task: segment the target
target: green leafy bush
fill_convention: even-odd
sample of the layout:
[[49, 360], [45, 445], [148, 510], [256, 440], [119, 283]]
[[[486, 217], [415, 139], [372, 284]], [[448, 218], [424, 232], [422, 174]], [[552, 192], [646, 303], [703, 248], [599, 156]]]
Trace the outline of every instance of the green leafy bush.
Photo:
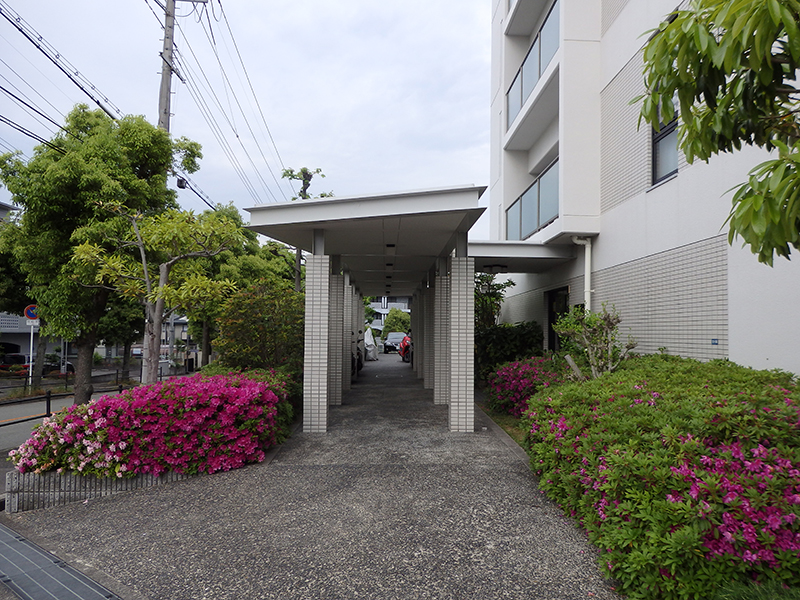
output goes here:
[[722, 360], [705, 363], [662, 355], [632, 358], [617, 372], [592, 381], [567, 384], [542, 391], [531, 398], [524, 422], [529, 432], [526, 445], [542, 489], [585, 527], [593, 543], [603, 550], [601, 566], [607, 575], [619, 580], [619, 589], [630, 598], [681, 600], [710, 598], [726, 582], [776, 581], [800, 587], [800, 392], [789, 374], [747, 369]]
[[304, 295], [284, 285], [279, 285], [274, 282], [263, 281], [234, 294], [227, 302], [218, 323], [219, 333], [214, 346], [219, 355], [219, 362], [224, 366], [237, 369], [268, 369], [287, 368], [293, 374], [302, 372], [304, 337]]
[[535, 321], [512, 324], [502, 324], [475, 330], [475, 375], [480, 380], [485, 380], [503, 363], [543, 355], [543, 334], [541, 326]]

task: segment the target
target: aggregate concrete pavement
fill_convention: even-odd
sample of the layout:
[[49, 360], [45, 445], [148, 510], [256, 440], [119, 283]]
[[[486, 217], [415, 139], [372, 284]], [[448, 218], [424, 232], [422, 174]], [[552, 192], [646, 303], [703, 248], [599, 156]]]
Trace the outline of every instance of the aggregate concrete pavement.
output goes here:
[[522, 450], [477, 409], [475, 434], [449, 433], [446, 406], [434, 406], [432, 394], [397, 355], [382, 355], [379, 362], [368, 362], [341, 406], [330, 408], [328, 434], [295, 433], [267, 463], [66, 506], [0, 517], [0, 522], [46, 548], [126, 600], [159, 599], [328, 599], [332, 598], [443, 599], [612, 600], [618, 598], [610, 584], [601, 578], [596, 562], [598, 556], [575, 525], [539, 491]]

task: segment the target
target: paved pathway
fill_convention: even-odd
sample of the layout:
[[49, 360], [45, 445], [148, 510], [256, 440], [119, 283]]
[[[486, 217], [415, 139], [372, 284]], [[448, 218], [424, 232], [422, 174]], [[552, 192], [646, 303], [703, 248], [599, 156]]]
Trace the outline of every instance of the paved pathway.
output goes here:
[[478, 409], [475, 434], [453, 434], [447, 429], [447, 408], [433, 405], [432, 396], [396, 354], [365, 364], [361, 379], [345, 397], [343, 406], [331, 408], [328, 434], [295, 434], [268, 463], [73, 505], [3, 517], [0, 521], [51, 551], [125, 600], [156, 599], [443, 599], [610, 600], [618, 598], [596, 569], [596, 555], [583, 536], [538, 490], [523, 452]]

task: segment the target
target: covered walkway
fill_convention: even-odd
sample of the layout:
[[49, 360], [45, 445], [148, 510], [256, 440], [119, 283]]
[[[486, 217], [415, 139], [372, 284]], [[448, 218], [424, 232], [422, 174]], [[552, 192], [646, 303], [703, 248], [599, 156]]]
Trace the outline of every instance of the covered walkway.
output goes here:
[[[619, 600], [597, 569], [597, 555], [579, 529], [539, 492], [523, 451], [478, 410], [475, 414], [475, 433], [470, 436], [450, 434], [446, 420], [447, 407], [433, 403], [433, 393], [395, 353], [366, 364], [360, 380], [330, 412], [328, 435], [294, 434], [269, 461], [232, 471], [45, 510], [0, 517], [2, 522], [87, 574], [124, 600], [139, 600], [159, 598], [297, 600], [341, 598], [404, 600], [411, 598], [541, 600]], [[0, 599], [12, 597], [0, 584]]]

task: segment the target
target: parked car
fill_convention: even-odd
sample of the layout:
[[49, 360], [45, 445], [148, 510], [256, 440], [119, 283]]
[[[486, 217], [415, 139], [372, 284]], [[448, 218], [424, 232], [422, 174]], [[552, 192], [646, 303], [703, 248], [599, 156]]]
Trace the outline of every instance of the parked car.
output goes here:
[[[54, 371], [61, 371], [61, 364], [48, 362], [44, 364], [43, 374], [48, 374]], [[66, 365], [65, 372], [71, 374], [75, 373], [75, 367], [71, 362], [67, 362]]]
[[406, 336], [406, 333], [402, 332], [390, 332], [384, 341], [384, 345], [383, 350], [385, 354], [394, 351], [399, 351], [400, 345], [402, 341]]
[[4, 355], [0, 355], [0, 369], [7, 370], [23, 370], [28, 369], [29, 363], [26, 355], [17, 353], [8, 353]]

